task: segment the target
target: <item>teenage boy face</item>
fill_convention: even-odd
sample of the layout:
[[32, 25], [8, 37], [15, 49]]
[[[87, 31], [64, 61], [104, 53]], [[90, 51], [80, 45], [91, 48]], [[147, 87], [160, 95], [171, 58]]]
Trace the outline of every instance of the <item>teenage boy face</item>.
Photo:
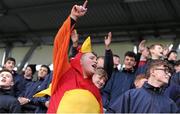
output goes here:
[[153, 69], [154, 76], [157, 82], [159, 82], [163, 84], [167, 84], [168, 83], [171, 76], [171, 74], [168, 68], [163, 66], [159, 66]]
[[135, 65], [136, 64], [135, 59], [134, 57], [125, 56], [124, 63], [126, 69], [132, 69]]
[[113, 59], [114, 65], [119, 65], [120, 63], [120, 58], [119, 58], [115, 56], [113, 56]]
[[32, 77], [32, 69], [29, 67], [28, 66], [25, 70], [25, 74], [24, 75], [28, 77]]
[[5, 72], [1, 72], [0, 75], [0, 86], [7, 87], [11, 87], [14, 83], [13, 82], [13, 78], [11, 73], [4, 71]]
[[100, 89], [105, 85], [106, 79], [106, 78], [97, 74], [94, 74], [92, 78], [92, 80], [96, 87]]
[[176, 73], [180, 72], [180, 65], [176, 65], [175, 67], [174, 65], [174, 68], [176, 72]]
[[45, 77], [48, 73], [48, 69], [45, 67], [40, 67], [39, 71], [38, 72], [38, 77], [41, 78], [45, 78]]
[[169, 56], [170, 57], [167, 59], [172, 60], [176, 61], [177, 59], [177, 53], [172, 52]]
[[13, 61], [8, 60], [4, 65], [5, 68], [11, 71], [13, 70], [15, 66], [15, 62]]
[[159, 45], [155, 45], [154, 49], [153, 50], [154, 54], [159, 57], [162, 57], [163, 55], [163, 47]]

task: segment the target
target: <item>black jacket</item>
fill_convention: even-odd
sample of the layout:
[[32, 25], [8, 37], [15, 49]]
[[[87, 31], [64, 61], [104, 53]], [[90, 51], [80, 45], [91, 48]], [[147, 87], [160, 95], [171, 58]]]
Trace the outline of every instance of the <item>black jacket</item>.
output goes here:
[[0, 89], [0, 113], [20, 113], [21, 111], [21, 107], [19, 101], [13, 96], [11, 91], [10, 90], [6, 90]]

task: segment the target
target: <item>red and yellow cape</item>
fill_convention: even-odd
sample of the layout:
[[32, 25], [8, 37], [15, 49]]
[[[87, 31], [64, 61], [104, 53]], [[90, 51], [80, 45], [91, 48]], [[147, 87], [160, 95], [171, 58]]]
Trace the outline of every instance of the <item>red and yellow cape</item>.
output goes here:
[[81, 113], [86, 113], [91, 112], [98, 113], [102, 113], [102, 104], [101, 97], [100, 93], [98, 89], [92, 82], [91, 77], [88, 79], [84, 79], [83, 76], [82, 69], [80, 63], [80, 59], [83, 53], [78, 53], [69, 63], [68, 56], [68, 48], [70, 39], [70, 35], [73, 29], [73, 26], [71, 26], [71, 19], [72, 18], [68, 17], [60, 29], [57, 34], [54, 42], [53, 59], [53, 65], [54, 69], [52, 83], [50, 104], [48, 109], [48, 113], [66, 113], [70, 112], [70, 113], [74, 112]]

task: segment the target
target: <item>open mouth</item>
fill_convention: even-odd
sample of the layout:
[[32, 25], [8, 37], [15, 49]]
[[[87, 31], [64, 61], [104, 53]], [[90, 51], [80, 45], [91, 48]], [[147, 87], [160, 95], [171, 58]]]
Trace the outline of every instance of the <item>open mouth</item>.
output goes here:
[[104, 85], [102, 83], [98, 83], [98, 85], [100, 88]]
[[98, 65], [94, 64], [92, 66], [95, 70], [97, 66]]

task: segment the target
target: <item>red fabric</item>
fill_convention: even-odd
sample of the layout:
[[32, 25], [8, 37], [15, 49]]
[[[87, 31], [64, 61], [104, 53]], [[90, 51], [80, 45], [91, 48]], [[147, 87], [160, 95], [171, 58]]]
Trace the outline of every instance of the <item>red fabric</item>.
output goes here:
[[59, 106], [58, 106], [61, 100], [61, 99], [66, 91], [76, 89], [82, 89], [89, 90], [96, 98], [100, 105], [101, 112], [103, 112], [101, 97], [99, 90], [92, 82], [91, 77], [89, 79], [85, 79], [83, 78], [82, 69], [80, 63], [80, 59], [82, 55], [82, 53], [77, 54], [71, 61], [71, 65], [69, 64], [68, 59], [68, 47], [70, 38], [71, 30], [72, 30], [71, 25], [71, 20], [69, 16], [66, 20], [56, 36], [54, 43], [53, 63], [54, 70], [53, 74], [52, 85], [52, 93], [50, 101], [50, 104], [48, 108], [48, 113], [56, 113]]
[[143, 66], [146, 64], [146, 61], [140, 61], [138, 65], [138, 67]]
[[58, 107], [61, 100], [61, 99], [66, 91], [76, 89], [83, 89], [88, 90], [92, 93], [93, 93], [97, 100], [100, 104], [101, 107], [100, 108], [102, 113], [102, 106], [101, 97], [100, 93], [98, 89], [92, 82], [92, 80], [88, 79], [84, 79], [80, 73], [73, 68], [70, 68], [63, 76], [59, 82], [59, 84], [56, 91], [55, 92], [51, 97], [49, 109], [48, 107], [48, 113], [53, 113], [57, 112]]

